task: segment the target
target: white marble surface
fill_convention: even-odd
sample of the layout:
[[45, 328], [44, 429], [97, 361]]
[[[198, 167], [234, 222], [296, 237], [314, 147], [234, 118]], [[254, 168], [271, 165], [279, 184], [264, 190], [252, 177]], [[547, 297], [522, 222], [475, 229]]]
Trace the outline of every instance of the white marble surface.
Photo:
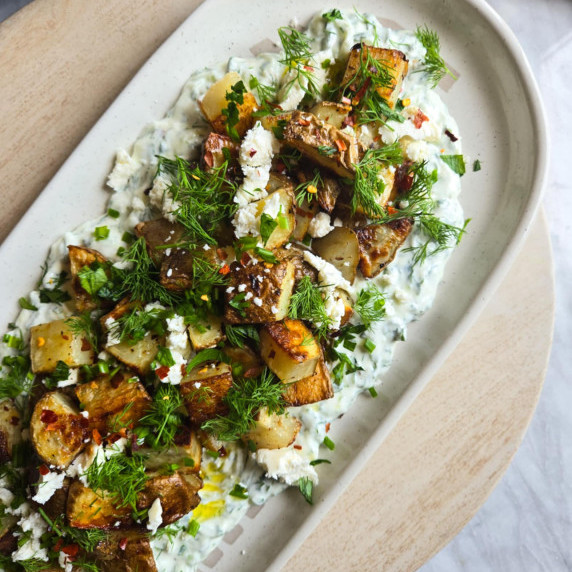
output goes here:
[[[572, 330], [572, 177], [569, 173], [572, 160], [572, 28], [572, 0], [489, 0], [491, 4], [509, 24], [519, 39], [531, 63], [543, 93], [551, 131], [552, 154], [551, 171], [544, 204], [550, 223], [556, 275], [557, 313], [553, 348], [544, 389], [536, 413], [522, 445], [502, 481], [472, 521], [438, 554], [421, 568], [421, 572], [532, 572], [541, 571], [558, 572], [572, 570], [572, 384], [568, 382], [572, 372], [571, 346]], [[28, 0], [0, 0], [0, 21], [25, 4]]]

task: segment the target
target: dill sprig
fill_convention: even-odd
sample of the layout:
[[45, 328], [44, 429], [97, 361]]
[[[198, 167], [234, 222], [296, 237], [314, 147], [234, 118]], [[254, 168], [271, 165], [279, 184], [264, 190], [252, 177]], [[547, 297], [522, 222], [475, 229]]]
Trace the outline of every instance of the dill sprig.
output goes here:
[[60, 515], [56, 519], [52, 521], [40, 506], [38, 510], [40, 514], [56, 535], [61, 538], [65, 538], [74, 543], [78, 544], [81, 548], [87, 552], [92, 552], [100, 542], [105, 541], [108, 537], [108, 532], [101, 529], [79, 529], [66, 524], [64, 515]]
[[267, 408], [269, 413], [283, 413], [285, 405], [282, 394], [284, 386], [269, 369], [265, 368], [260, 376], [255, 378], [237, 378], [228, 392], [224, 399], [229, 409], [229, 413], [225, 416], [219, 416], [202, 424], [201, 428], [214, 434], [223, 441], [235, 441], [254, 427], [256, 415], [260, 409]]
[[397, 165], [403, 162], [403, 157], [401, 149], [398, 142], [376, 149], [368, 149], [360, 162], [355, 165], [355, 171], [354, 188], [351, 203], [352, 214], [356, 212], [358, 206], [362, 208], [365, 214], [371, 218], [381, 218], [385, 213], [384, 208], [378, 203], [378, 199], [383, 193], [385, 189], [385, 185], [380, 172], [383, 167], [389, 165]]
[[315, 96], [319, 92], [317, 84], [313, 74], [315, 69], [311, 63], [313, 56], [310, 45], [310, 39], [303, 33], [290, 26], [287, 26], [278, 28], [278, 32], [284, 52], [284, 58], [280, 62], [286, 67], [288, 71], [293, 70], [294, 76], [286, 85], [285, 89], [287, 93], [296, 82], [304, 92], [310, 96]]
[[323, 181], [319, 169], [315, 168], [313, 172], [313, 178], [298, 184], [294, 191], [296, 196], [296, 201], [299, 206], [303, 204], [306, 199], [310, 203], [317, 195], [317, 191], [319, 187], [323, 186]]
[[222, 165], [211, 172], [207, 173], [196, 167], [180, 157], [174, 159], [158, 156], [158, 162], [157, 175], [165, 174], [171, 179], [167, 190], [177, 207], [173, 213], [176, 219], [185, 229], [185, 237], [192, 249], [204, 243], [214, 246], [217, 242], [214, 235], [221, 225], [227, 223], [235, 212], [237, 205], [231, 201], [236, 189], [226, 178], [229, 161], [224, 161]]
[[448, 73], [455, 81], [457, 78], [448, 68], [440, 54], [440, 41], [436, 32], [426, 26], [422, 27], [417, 27], [416, 36], [426, 50], [426, 54], [424, 60], [424, 66], [418, 71], [423, 71], [428, 74], [432, 87], [435, 88], [443, 77]]
[[359, 292], [353, 309], [358, 313], [364, 325], [368, 328], [375, 322], [381, 321], [385, 315], [385, 299], [383, 293], [374, 284], [370, 284]]
[[313, 283], [309, 277], [305, 276], [300, 281], [294, 293], [291, 297], [289, 311], [289, 317], [296, 319], [301, 319], [312, 322], [317, 334], [318, 338], [322, 339], [326, 338], [328, 330], [332, 323], [332, 320], [326, 311], [325, 302], [323, 296], [323, 289]]
[[90, 313], [87, 311], [69, 318], [64, 322], [67, 324], [74, 335], [83, 336], [89, 343], [94, 351], [98, 351], [100, 334], [99, 327], [99, 320], [92, 319]]
[[179, 410], [183, 404], [183, 400], [178, 388], [169, 384], [161, 384], [154, 397], [151, 405], [147, 413], [139, 420], [136, 432], [140, 438], [144, 438], [147, 444], [154, 449], [165, 449], [170, 447], [174, 443], [177, 432], [183, 423], [185, 416]]
[[33, 377], [30, 372], [30, 359], [22, 354], [17, 356], [5, 356], [2, 360], [2, 367], [0, 370], [3, 374], [0, 378], [0, 400], [6, 398], [10, 398], [14, 399], [23, 393], [28, 393], [33, 383]]
[[96, 458], [88, 469], [86, 475], [89, 486], [96, 491], [104, 491], [108, 492], [118, 508], [129, 506], [136, 512], [137, 495], [143, 490], [148, 479], [146, 475], [144, 463], [145, 457], [139, 454], [128, 455], [118, 452], [102, 463]]
[[258, 79], [254, 76], [251, 76], [249, 83], [249, 89], [256, 91], [259, 109], [253, 113], [253, 117], [263, 117], [269, 115], [276, 115], [282, 112], [281, 108], [275, 103], [276, 99], [277, 89], [275, 85], [268, 85], [260, 83]]
[[259, 344], [259, 336], [258, 331], [254, 325], [235, 325], [225, 324], [225, 333], [229, 344], [240, 348], [244, 348], [244, 346], [253, 343], [257, 345]]
[[134, 344], [143, 339], [148, 332], [152, 331], [162, 335], [165, 331], [164, 322], [165, 318], [170, 314], [170, 310], [163, 310], [159, 308], [153, 308], [149, 310], [143, 310], [138, 304], [136, 306], [118, 318], [111, 326], [108, 333], [113, 337], [118, 338], [122, 342], [126, 342]]

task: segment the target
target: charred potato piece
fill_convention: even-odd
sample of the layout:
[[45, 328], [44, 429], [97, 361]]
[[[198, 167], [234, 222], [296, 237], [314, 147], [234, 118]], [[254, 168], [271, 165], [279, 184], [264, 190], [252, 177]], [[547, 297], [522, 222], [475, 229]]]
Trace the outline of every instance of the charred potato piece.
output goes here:
[[359, 267], [364, 277], [369, 278], [376, 276], [394, 259], [397, 251], [403, 243], [411, 231], [413, 224], [412, 219], [398, 219], [388, 223], [378, 225], [374, 224], [362, 228], [356, 229], [360, 250], [360, 262]]
[[238, 263], [231, 265], [230, 280], [230, 288], [226, 290], [225, 320], [230, 324], [250, 323], [262, 323], [279, 321], [287, 316], [290, 300], [294, 285], [295, 266], [291, 261], [286, 260], [269, 267], [264, 262], [243, 266]]
[[[368, 56], [380, 62], [386, 69], [391, 79], [387, 86], [377, 88], [378, 93], [388, 104], [392, 108], [395, 106], [401, 89], [402, 82], [408, 71], [408, 61], [404, 53], [398, 50], [387, 49], [357, 44], [350, 52], [346, 69], [342, 81], [342, 85], [349, 85], [351, 90], [351, 84], [359, 75], [361, 64], [366, 61]], [[360, 102], [354, 98], [354, 105]]]
[[94, 555], [97, 559], [99, 565], [99, 569], [103, 572], [157, 572], [154, 556], [150, 544], [150, 540], [147, 535], [134, 531], [122, 531], [120, 532], [110, 532], [109, 536], [103, 541], [99, 543], [94, 551]]
[[291, 118], [292, 112], [288, 111], [277, 115], [267, 115], [261, 118], [261, 125], [267, 130], [272, 131], [275, 135], [281, 132], [283, 128]]
[[59, 360], [71, 367], [78, 367], [82, 365], [88, 365], [94, 362], [95, 355], [91, 346], [85, 337], [80, 334], [74, 334], [64, 319], [34, 326], [30, 330], [31, 335], [30, 348], [32, 369], [33, 373], [52, 373], [56, 367]]
[[[353, 178], [355, 174], [355, 164], [359, 162], [359, 149], [357, 140], [355, 136], [339, 129], [322, 121], [312, 114], [307, 112], [295, 111], [284, 129], [284, 142], [297, 149], [304, 155], [318, 164], [333, 171], [336, 175], [346, 178]], [[320, 152], [322, 147], [328, 147], [332, 149], [332, 154], [327, 155]]]
[[75, 392], [80, 403], [89, 414], [88, 418], [91, 426], [101, 431], [108, 429], [112, 430], [115, 425], [122, 427], [128, 427], [135, 424], [140, 418], [144, 416], [151, 403], [151, 398], [141, 383], [129, 373], [121, 372], [112, 377], [105, 375], [76, 387]]
[[295, 216], [295, 227], [291, 238], [297, 241], [301, 242], [308, 233], [310, 222], [317, 212], [319, 207], [317, 201], [308, 202], [305, 198], [301, 205], [295, 204], [294, 208]]
[[14, 403], [11, 399], [6, 399], [0, 402], [0, 465], [9, 462], [12, 457], [13, 446], [21, 442], [21, 432], [22, 431], [20, 414]]
[[81, 312], [96, 309], [97, 303], [93, 301], [92, 297], [81, 285], [78, 275], [79, 271], [83, 268], [90, 265], [95, 262], [103, 263], [107, 260], [101, 253], [96, 250], [84, 247], [69, 245], [68, 249], [70, 265], [71, 283], [77, 310]]
[[84, 441], [88, 433], [88, 424], [86, 419], [81, 415], [79, 410], [66, 395], [58, 391], [47, 392], [39, 401], [34, 408], [30, 423], [31, 441], [41, 459], [49, 465], [53, 465], [66, 468], [75, 457], [85, 446]]
[[358, 239], [354, 231], [346, 227], [335, 227], [332, 231], [325, 236], [312, 241], [312, 247], [316, 254], [331, 264], [338, 269], [346, 280], [353, 284], [357, 272], [357, 268], [360, 261], [360, 251]]
[[347, 292], [340, 288], [335, 288], [335, 295], [343, 300], [345, 312], [344, 315], [341, 319], [340, 325], [343, 326], [347, 324], [352, 316], [354, 312], [351, 299]]
[[8, 556], [18, 548], [18, 538], [11, 529], [19, 520], [15, 517], [4, 516], [0, 521], [0, 554], [4, 556]]
[[79, 481], [74, 481], [71, 485], [69, 490], [66, 507], [66, 515], [70, 526], [81, 529], [109, 529], [116, 528], [115, 524], [119, 521], [121, 527], [129, 526], [132, 522], [131, 514], [132, 510], [130, 506], [118, 507], [117, 501], [104, 491], [95, 491], [85, 486]]
[[171, 245], [177, 244], [183, 234], [184, 230], [180, 224], [171, 222], [164, 218], [161, 218], [138, 223], [135, 227], [135, 234], [139, 237], [143, 237], [146, 243], [148, 251], [155, 264], [159, 266], [165, 257], [165, 251]]
[[304, 276], [308, 276], [312, 282], [316, 282], [318, 277], [318, 271], [310, 264], [304, 260], [303, 251], [295, 246], [288, 249], [284, 248], [276, 250], [275, 255], [279, 261], [288, 260], [294, 264], [295, 270], [294, 274], [295, 286]]
[[293, 443], [301, 427], [301, 422], [294, 417], [284, 414], [269, 414], [266, 408], [262, 408], [257, 414], [254, 428], [242, 437], [245, 442], [251, 442], [255, 445], [257, 449], [278, 449], [286, 447]]
[[323, 177], [323, 185], [318, 188], [317, 199], [320, 206], [323, 210], [329, 214], [333, 212], [337, 200], [342, 190], [339, 182], [334, 178], [325, 176], [327, 177]]
[[313, 114], [319, 119], [325, 123], [332, 125], [338, 129], [342, 129], [347, 118], [352, 109], [350, 105], [327, 101], [323, 101], [316, 104], [310, 111]]
[[293, 194], [295, 186], [293, 182], [288, 176], [272, 171], [269, 175], [269, 180], [266, 189], [269, 193], [282, 189], [287, 191]]
[[[197, 506], [200, 502], [200, 498], [197, 493], [198, 489], [192, 486], [186, 478], [176, 470], [172, 475], [157, 475], [150, 478], [147, 482], [143, 491], [138, 495], [137, 504], [137, 509], [142, 510], [150, 508], [154, 501], [158, 498], [160, 499], [162, 508], [162, 526], [171, 524], [187, 514]], [[198, 479], [197, 475], [192, 475], [193, 478]]]
[[176, 249], [166, 253], [161, 265], [160, 274], [160, 282], [166, 289], [174, 291], [183, 291], [192, 288], [193, 268], [193, 264], [194, 254], [184, 249]]
[[224, 398], [232, 386], [233, 380], [231, 367], [223, 362], [212, 362], [212, 363], [199, 366], [190, 371], [185, 377], [180, 386], [180, 390], [185, 402], [191, 421], [196, 424], [200, 424], [207, 420], [227, 413], [228, 409], [224, 402]]
[[43, 509], [48, 517], [53, 520], [59, 517], [60, 515], [65, 514], [68, 496], [70, 487], [73, 482], [71, 478], [67, 477], [64, 480], [61, 488], [57, 489], [49, 500], [43, 504]]
[[210, 171], [220, 168], [226, 160], [224, 149], [226, 148], [232, 162], [236, 162], [239, 154], [239, 145], [226, 135], [222, 135], [218, 133], [211, 132], [203, 144], [202, 153], [202, 163], [205, 170]]
[[[226, 98], [227, 93], [231, 92], [233, 86], [242, 80], [239, 74], [235, 72], [229, 72], [218, 81], [211, 86], [199, 103], [202, 112], [217, 133], [226, 134], [226, 118], [222, 113], [223, 109], [228, 108], [228, 102]], [[243, 95], [243, 103], [237, 105], [239, 117], [239, 120], [235, 127], [241, 138], [252, 125], [253, 121], [252, 113], [257, 110], [257, 103], [253, 94], [247, 91]]]
[[334, 393], [329, 371], [327, 366], [323, 357], [321, 357], [313, 375], [288, 385], [283, 392], [283, 396], [286, 403], [290, 406], [299, 406], [317, 402], [334, 397]]
[[259, 356], [248, 347], [239, 348], [241, 347], [226, 346], [223, 350], [225, 354], [229, 357], [233, 365], [233, 370], [237, 376], [236, 370], [238, 369], [241, 376], [246, 378], [257, 377], [262, 373], [264, 366]]
[[216, 346], [217, 344], [225, 339], [222, 324], [222, 320], [219, 316], [209, 315], [206, 321], [199, 321], [188, 326], [188, 331], [191, 343], [195, 352]]
[[195, 431], [189, 427], [185, 427], [176, 434], [174, 445], [167, 450], [163, 451], [155, 451], [149, 456], [145, 462], [146, 469], [150, 471], [159, 471], [166, 466], [175, 464], [179, 467], [178, 470], [181, 474], [192, 473], [198, 473], [201, 467], [202, 447]]
[[267, 204], [272, 203], [276, 201], [280, 206], [280, 211], [283, 216], [283, 226], [280, 224], [275, 228], [268, 238], [265, 244], [265, 248], [271, 250], [279, 247], [287, 243], [294, 230], [296, 222], [294, 211], [294, 198], [292, 193], [285, 189], [279, 189], [257, 202], [257, 216], [261, 217]]
[[321, 355], [320, 347], [310, 331], [301, 320], [286, 319], [280, 322], [265, 324], [260, 333], [260, 352], [262, 358], [268, 366], [278, 377], [283, 383], [290, 383], [313, 375]]

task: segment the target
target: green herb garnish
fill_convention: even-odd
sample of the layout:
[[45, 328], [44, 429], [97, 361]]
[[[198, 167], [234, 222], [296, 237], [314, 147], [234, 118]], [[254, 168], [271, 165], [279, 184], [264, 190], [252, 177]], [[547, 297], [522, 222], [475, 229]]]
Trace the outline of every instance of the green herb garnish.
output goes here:
[[473, 172], [477, 172], [481, 170], [481, 163], [478, 159], [473, 162]]
[[231, 90], [226, 93], [227, 107], [221, 110], [222, 115], [226, 117], [226, 128], [228, 135], [235, 141], [240, 141], [240, 136], [236, 129], [236, 126], [240, 121], [238, 106], [244, 104], [244, 95], [247, 91], [242, 81], [240, 81], [231, 86]]
[[325, 436], [323, 442], [323, 443], [328, 449], [332, 451], [335, 450], [335, 443], [327, 436]]
[[333, 9], [330, 11], [322, 14], [322, 18], [327, 22], [332, 22], [336, 20], [342, 20], [343, 18], [342, 14], [339, 9]]
[[441, 155], [440, 158], [457, 174], [461, 176], [465, 175], [466, 169], [465, 163], [463, 155], [455, 154], [457, 155]]
[[30, 302], [27, 298], [23, 297], [20, 297], [18, 301], [20, 308], [32, 311], [37, 311], [38, 309], [37, 307]]
[[230, 496], [241, 499], [248, 499], [248, 492], [247, 488], [237, 483], [229, 493]]
[[294, 77], [284, 86], [287, 93], [295, 83], [310, 96], [316, 96], [319, 90], [313, 75], [314, 68], [311, 63], [313, 56], [310, 46], [310, 39], [303, 33], [290, 26], [278, 28], [278, 32], [284, 52], [284, 58], [280, 61], [286, 68], [294, 72]]
[[295, 319], [303, 319], [311, 322], [316, 330], [317, 338], [326, 338], [328, 330], [332, 323], [332, 320], [328, 314], [322, 294], [322, 289], [311, 281], [310, 277], [304, 276], [299, 282], [295, 292], [291, 297], [289, 311], [289, 317]]
[[372, 323], [382, 320], [385, 315], [385, 299], [383, 293], [375, 285], [370, 283], [359, 292], [354, 307], [355, 311], [359, 314], [362, 321], [366, 328], [370, 327]]
[[301, 493], [307, 502], [311, 505], [313, 505], [313, 489], [314, 485], [312, 481], [307, 477], [303, 477], [298, 480], [298, 486]]
[[447, 74], [456, 80], [455, 76], [448, 68], [440, 54], [440, 41], [437, 33], [426, 27], [417, 27], [416, 36], [426, 50], [426, 54], [424, 60], [424, 67], [419, 71], [425, 71], [428, 75], [433, 88], [435, 88], [442, 78]]
[[104, 240], [108, 238], [110, 233], [110, 229], [106, 226], [99, 226], [101, 227], [96, 227], [94, 231], [94, 236], [96, 241]]
[[270, 237], [274, 231], [278, 227], [278, 223], [276, 220], [266, 213], [262, 213], [261, 217], [260, 228], [260, 234], [264, 245], [266, 245]]

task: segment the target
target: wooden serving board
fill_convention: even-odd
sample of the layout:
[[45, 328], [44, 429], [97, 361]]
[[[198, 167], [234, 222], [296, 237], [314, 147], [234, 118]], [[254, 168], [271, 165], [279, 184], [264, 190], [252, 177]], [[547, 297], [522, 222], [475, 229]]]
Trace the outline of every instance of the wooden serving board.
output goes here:
[[[445, 545], [477, 511], [506, 469], [518, 447], [534, 411], [545, 374], [553, 330], [554, 294], [551, 253], [546, 222], [541, 212], [519, 257], [481, 317], [321, 524], [289, 562], [287, 570], [335, 570], [341, 568], [352, 570], [414, 570]], [[200, 4], [201, 0], [170, 0], [167, 4], [151, 0], [134, 0], [86, 2], [82, 0], [36, 0], [0, 26], [0, 240], [3, 240], [73, 149], [132, 76], [168, 35]]]

